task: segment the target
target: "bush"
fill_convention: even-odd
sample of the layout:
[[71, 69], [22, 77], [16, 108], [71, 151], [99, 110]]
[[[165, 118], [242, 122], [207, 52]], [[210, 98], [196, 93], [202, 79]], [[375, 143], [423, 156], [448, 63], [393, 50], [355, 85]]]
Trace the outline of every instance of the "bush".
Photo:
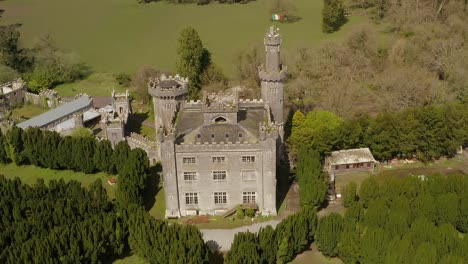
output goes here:
[[124, 86], [124, 87], [128, 87], [130, 84], [132, 80], [130, 75], [126, 73], [120, 73], [116, 75], [115, 74], [115, 79], [118, 84]]
[[244, 219], [245, 216], [244, 211], [243, 209], [239, 208], [238, 208], [236, 212], [236, 217], [239, 219]]
[[255, 215], [255, 210], [253, 209], [246, 209], [245, 211], [245, 215], [248, 217], [254, 217]]

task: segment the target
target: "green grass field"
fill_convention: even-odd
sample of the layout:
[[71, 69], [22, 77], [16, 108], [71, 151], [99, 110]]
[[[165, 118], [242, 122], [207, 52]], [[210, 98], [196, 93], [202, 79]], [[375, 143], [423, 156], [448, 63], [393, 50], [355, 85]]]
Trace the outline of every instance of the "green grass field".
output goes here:
[[116, 185], [110, 186], [107, 181], [111, 177], [115, 177], [105, 173], [87, 174], [80, 172], [76, 172], [68, 170], [53, 170], [49, 169], [41, 168], [31, 165], [22, 166], [18, 166], [13, 163], [8, 164], [0, 164], [0, 174], [3, 174], [6, 178], [11, 179], [19, 177], [23, 183], [30, 185], [36, 184], [38, 178], [43, 178], [47, 184], [50, 180], [58, 180], [62, 178], [66, 181], [75, 180], [81, 182], [83, 186], [88, 186], [92, 184], [96, 179], [100, 178], [103, 184], [103, 186], [106, 190], [108, 195], [111, 199], [115, 198], [115, 191], [117, 187]]
[[94, 73], [89, 76], [85, 79], [73, 83], [63, 84], [58, 86], [54, 88], [59, 94], [62, 97], [72, 97], [80, 93], [85, 93], [92, 96], [103, 96], [107, 97], [111, 95], [113, 89], [120, 93], [126, 90], [116, 82], [113, 74], [105, 73]]
[[[55, 38], [60, 47], [76, 53], [97, 72], [133, 72], [143, 65], [151, 65], [160, 70], [174, 70], [177, 41], [180, 31], [187, 26], [194, 27], [199, 33], [205, 45], [212, 53], [214, 61], [221, 66], [225, 73], [232, 76], [235, 68], [235, 58], [238, 53], [253, 45], [263, 45], [262, 37], [268, 26], [272, 24], [270, 9], [273, 0], [259, 0], [246, 4], [213, 4], [202, 6], [192, 4], [178, 5], [162, 2], [147, 4], [138, 4], [136, 0], [8, 0], [0, 2], [0, 9], [5, 9], [2, 19], [2, 24], [21, 23], [22, 42], [29, 47], [42, 36], [49, 34]], [[339, 32], [327, 35], [321, 32], [321, 11], [324, 0], [294, 0], [300, 18], [299, 22], [287, 24], [276, 23], [281, 29], [285, 54], [299, 47], [307, 47], [316, 45], [322, 40], [340, 37], [347, 32], [351, 25], [366, 21], [365, 17], [351, 17], [349, 22]]]
[[26, 104], [22, 106], [23, 107], [13, 109], [13, 115], [17, 117], [31, 118], [47, 111], [50, 110], [50, 109], [42, 107], [37, 105], [31, 104]]

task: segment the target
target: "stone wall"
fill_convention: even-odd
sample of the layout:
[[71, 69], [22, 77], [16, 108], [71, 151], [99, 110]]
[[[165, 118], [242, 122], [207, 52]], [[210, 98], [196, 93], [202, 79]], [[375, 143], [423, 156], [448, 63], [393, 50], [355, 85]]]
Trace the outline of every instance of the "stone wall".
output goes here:
[[147, 153], [150, 163], [153, 167], [156, 163], [160, 161], [159, 146], [157, 142], [149, 140], [138, 134], [132, 132], [126, 139], [131, 149], [137, 148], [141, 148], [142, 149]]

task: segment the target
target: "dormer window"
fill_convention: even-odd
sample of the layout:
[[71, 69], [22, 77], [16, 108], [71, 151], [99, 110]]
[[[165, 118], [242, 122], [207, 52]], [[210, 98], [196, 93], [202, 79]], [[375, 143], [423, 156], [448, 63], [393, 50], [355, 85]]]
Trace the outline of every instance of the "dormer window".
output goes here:
[[226, 118], [225, 118], [221, 116], [214, 119], [215, 124], [216, 123], [225, 123], [227, 121]]

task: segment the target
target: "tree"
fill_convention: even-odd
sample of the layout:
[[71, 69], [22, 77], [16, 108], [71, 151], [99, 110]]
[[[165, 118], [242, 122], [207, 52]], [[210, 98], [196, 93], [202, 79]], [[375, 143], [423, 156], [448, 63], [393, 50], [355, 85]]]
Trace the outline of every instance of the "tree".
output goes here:
[[320, 219], [318, 226], [316, 240], [317, 238], [317, 244], [318, 248], [323, 254], [327, 256], [334, 257], [338, 255], [338, 244], [343, 228], [343, 221], [342, 216], [336, 213], [333, 213]]
[[412, 264], [433, 264], [437, 263], [437, 253], [436, 249], [434, 245], [428, 242], [424, 242], [416, 249]]
[[0, 128], [0, 163], [8, 163], [9, 161], [9, 159], [8, 154], [6, 150], [7, 146], [7, 141]]
[[338, 30], [346, 21], [345, 12], [344, 7], [343, 0], [324, 0], [324, 6], [322, 10], [322, 32], [326, 33], [330, 33]]
[[131, 85], [134, 91], [138, 98], [140, 98], [145, 105], [148, 101], [149, 101], [150, 97], [148, 90], [148, 82], [150, 78], [153, 78], [158, 76], [159, 72], [155, 69], [149, 66], [143, 66], [135, 73], [131, 79]]
[[390, 236], [385, 230], [381, 228], [369, 227], [364, 234], [361, 241], [361, 259], [360, 263], [365, 264], [379, 263], [383, 263], [385, 256], [385, 251], [390, 241]]
[[343, 190], [342, 196], [343, 204], [346, 208], [347, 208], [356, 203], [357, 195], [357, 184], [353, 181], [352, 180]]
[[7, 26], [0, 26], [0, 63], [20, 73], [23, 73], [30, 69], [33, 61], [28, 55], [28, 50], [24, 49], [19, 46], [19, 42], [20, 34], [15, 25], [11, 25]]
[[320, 206], [323, 202], [325, 198], [327, 191], [327, 186], [322, 172], [322, 168], [321, 164], [320, 157], [317, 151], [309, 151], [304, 147], [301, 152], [297, 166], [296, 174], [299, 187], [300, 200], [302, 205], [307, 207], [312, 208]]
[[362, 203], [365, 209], [369, 206], [370, 202], [376, 199], [379, 195], [379, 186], [375, 179], [372, 177], [368, 177], [370, 178], [365, 179], [361, 184], [359, 192], [359, 199]]
[[197, 32], [194, 28], [189, 27], [182, 30], [179, 38], [179, 42], [177, 50], [177, 54], [178, 56], [176, 64], [176, 68], [179, 74], [185, 77], [188, 77], [190, 81], [189, 94], [189, 99], [194, 99], [198, 98], [201, 82], [200, 80], [202, 72], [203, 72], [204, 60], [206, 52], [204, 48], [201, 40]]
[[112, 162], [113, 152], [112, 147], [110, 141], [106, 140], [102, 140], [97, 143], [96, 148], [93, 159], [95, 165], [98, 170], [105, 172], [109, 174], [114, 174], [115, 172], [115, 165], [113, 161]]
[[281, 15], [282, 18], [281, 18], [280, 22], [294, 22], [300, 20], [297, 16], [297, 9], [293, 2], [290, 0], [280, 0], [272, 2], [274, 3], [271, 9], [271, 13], [273, 14], [277, 14]]
[[243, 232], [235, 234], [234, 240], [232, 244], [231, 249], [226, 255], [226, 263], [231, 264], [238, 264], [242, 263], [251, 264], [256, 264], [260, 263], [261, 259], [259, 253], [258, 239], [256, 233], [250, 233], [248, 230], [247, 232]]
[[358, 263], [360, 250], [360, 234], [359, 227], [353, 222], [345, 220], [343, 226], [343, 231], [341, 234], [338, 244], [338, 254], [341, 260], [345, 263]]

